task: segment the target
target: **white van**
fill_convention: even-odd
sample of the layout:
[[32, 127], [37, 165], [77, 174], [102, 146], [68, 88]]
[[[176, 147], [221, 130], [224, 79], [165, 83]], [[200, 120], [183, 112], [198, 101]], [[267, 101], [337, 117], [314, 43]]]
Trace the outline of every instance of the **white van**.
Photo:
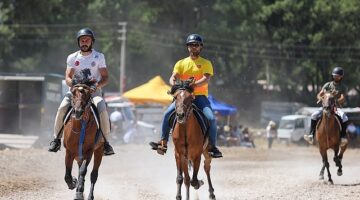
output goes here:
[[[112, 135], [113, 139], [118, 141], [122, 143], [147, 143], [154, 140], [154, 137], [158, 137], [157, 131], [155, 125], [144, 121], [141, 121], [137, 118], [135, 105], [133, 103], [123, 100], [122, 101], [114, 102], [107, 103], [108, 108], [110, 116], [110, 120], [112, 124]], [[115, 110], [120, 113], [116, 120], [112, 120], [112, 114]]]
[[278, 130], [278, 138], [282, 140], [286, 140], [290, 142], [299, 142], [303, 140], [303, 136], [309, 132], [311, 120], [312, 119], [308, 116], [304, 115], [287, 115], [282, 117], [281, 118]]

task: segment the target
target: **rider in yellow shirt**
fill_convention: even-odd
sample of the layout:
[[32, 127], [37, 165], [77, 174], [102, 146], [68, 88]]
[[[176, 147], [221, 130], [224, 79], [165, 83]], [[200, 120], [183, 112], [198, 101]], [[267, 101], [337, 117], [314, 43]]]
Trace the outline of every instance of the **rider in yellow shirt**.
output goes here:
[[[208, 95], [208, 83], [212, 75], [213, 77], [213, 68], [212, 63], [208, 60], [204, 58], [200, 57], [200, 53], [203, 47], [203, 40], [201, 36], [197, 34], [192, 34], [187, 37], [186, 44], [190, 55], [186, 58], [180, 60], [175, 64], [172, 75], [169, 81], [170, 85], [175, 85], [175, 80], [178, 79], [185, 80], [191, 77], [195, 78], [194, 88], [194, 92], [195, 98], [194, 103], [205, 115], [210, 122], [209, 137], [210, 144], [211, 146], [209, 150], [210, 155], [214, 158], [222, 157], [222, 153], [218, 149], [216, 146], [216, 138], [217, 138], [215, 117], [209, 101], [207, 97]], [[173, 102], [168, 108], [163, 119], [162, 126], [162, 136], [160, 142], [151, 142], [150, 144], [154, 150], [159, 150], [164, 154], [167, 149], [167, 144], [171, 128], [168, 123], [170, 115], [175, 109], [175, 103]]]

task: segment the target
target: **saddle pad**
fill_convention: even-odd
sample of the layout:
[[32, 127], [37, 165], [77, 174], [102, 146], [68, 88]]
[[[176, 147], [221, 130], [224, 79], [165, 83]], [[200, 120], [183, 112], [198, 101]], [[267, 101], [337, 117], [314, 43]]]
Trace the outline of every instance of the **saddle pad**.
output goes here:
[[[93, 114], [95, 118], [95, 119], [98, 129], [100, 129], [100, 117], [95, 105], [93, 104], [91, 104], [90, 107]], [[64, 117], [63, 122], [65, 124], [69, 121], [71, 114], [73, 110], [73, 108], [74, 107], [70, 106]]]
[[[208, 134], [209, 127], [210, 125], [209, 121], [201, 110], [194, 104], [192, 104], [193, 110], [193, 112], [197, 120], [198, 121], [204, 135], [207, 136]], [[176, 112], [175, 110], [170, 114], [169, 121], [169, 126], [173, 129], [176, 123]]]

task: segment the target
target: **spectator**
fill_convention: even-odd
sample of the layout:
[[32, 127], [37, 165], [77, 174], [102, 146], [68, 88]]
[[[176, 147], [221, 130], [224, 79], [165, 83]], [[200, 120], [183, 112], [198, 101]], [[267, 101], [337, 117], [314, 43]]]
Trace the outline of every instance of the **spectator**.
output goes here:
[[248, 127], [245, 127], [242, 132], [243, 136], [243, 142], [246, 143], [250, 144], [251, 146], [251, 147], [255, 148], [255, 145], [251, 134]]
[[271, 149], [272, 147], [273, 140], [277, 137], [277, 130], [276, 123], [274, 121], [270, 120], [268, 126], [266, 128], [266, 135], [268, 142], [268, 148]]
[[124, 118], [122, 114], [118, 109], [119, 108], [115, 108], [115, 109], [110, 115], [111, 127], [111, 131], [116, 134], [112, 134], [112, 136], [116, 138], [118, 137], [117, 134], [121, 134], [122, 130], [122, 125]]

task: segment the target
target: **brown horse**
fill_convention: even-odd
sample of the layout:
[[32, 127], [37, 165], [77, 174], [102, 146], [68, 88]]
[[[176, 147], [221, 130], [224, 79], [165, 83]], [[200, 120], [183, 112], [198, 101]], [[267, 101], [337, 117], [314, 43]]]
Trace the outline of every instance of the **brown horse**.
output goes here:
[[[177, 90], [173, 95], [175, 99], [176, 122], [172, 134], [173, 141], [175, 148], [175, 156], [177, 168], [177, 177], [176, 181], [177, 185], [177, 194], [176, 199], [181, 200], [181, 188], [183, 181], [186, 187], [186, 199], [189, 200], [189, 188], [190, 184], [196, 189], [203, 185], [203, 181], [197, 178], [201, 160], [201, 155], [204, 155], [205, 159], [204, 163], [204, 167], [207, 177], [209, 188], [209, 197], [211, 200], [215, 200], [214, 189], [212, 185], [210, 174], [210, 170], [211, 158], [208, 152], [208, 140], [203, 133], [197, 119], [194, 114], [192, 103], [194, 96], [187, 88], [189, 88], [189, 81], [182, 82], [179, 84], [184, 86]], [[190, 181], [189, 170], [189, 166], [193, 168], [193, 173], [192, 178]], [[183, 178], [183, 173], [185, 176], [185, 181]]]
[[322, 115], [321, 121], [318, 123], [316, 131], [316, 136], [319, 146], [319, 150], [322, 157], [323, 164], [322, 168], [320, 172], [320, 180], [324, 180], [324, 171], [326, 166], [328, 175], [329, 181], [333, 185], [333, 179], [332, 181], [329, 168], [329, 164], [327, 154], [328, 149], [334, 149], [334, 161], [338, 168], [337, 175], [340, 176], [342, 175], [342, 166], [341, 162], [345, 151], [347, 147], [347, 145], [340, 148], [340, 136], [341, 126], [339, 120], [335, 114], [336, 108], [335, 99], [333, 95], [329, 93], [325, 93], [323, 97], [321, 98], [323, 110]]
[[[84, 194], [83, 196], [85, 177], [87, 171], [87, 167], [91, 160], [94, 154], [94, 163], [91, 175], [91, 186], [88, 198], [90, 200], [94, 199], [93, 193], [95, 184], [98, 176], [98, 170], [102, 160], [104, 143], [103, 138], [99, 136], [98, 131], [97, 122], [92, 111], [91, 102], [91, 96], [92, 90], [87, 84], [77, 84], [71, 88], [72, 98], [71, 102], [72, 106], [71, 117], [65, 125], [64, 128], [64, 146], [66, 149], [65, 163], [66, 167], [65, 181], [70, 189], [74, 189], [76, 186], [76, 194], [74, 199], [84, 199]], [[77, 162], [79, 167], [78, 180], [71, 175], [74, 158]]]

